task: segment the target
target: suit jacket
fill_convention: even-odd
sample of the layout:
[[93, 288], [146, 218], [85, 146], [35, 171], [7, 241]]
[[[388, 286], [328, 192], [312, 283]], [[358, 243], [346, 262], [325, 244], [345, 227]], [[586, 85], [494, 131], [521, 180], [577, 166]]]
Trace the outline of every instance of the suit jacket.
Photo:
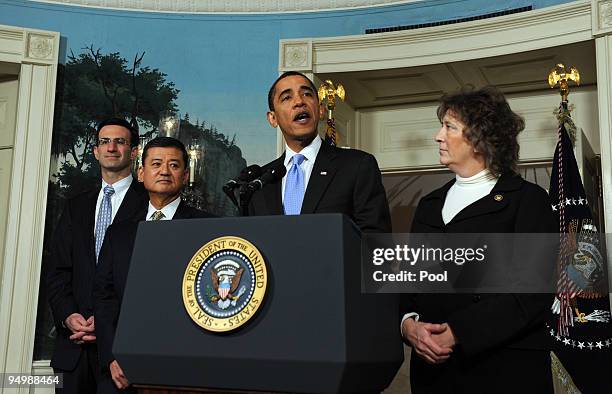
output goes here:
[[[404, 296], [403, 312], [413, 311], [419, 313], [421, 321], [435, 323], [448, 323], [459, 342], [452, 355], [450, 365], [454, 362], [462, 367], [470, 364], [469, 357], [484, 358], [505, 348], [516, 349], [548, 349], [548, 337], [545, 331], [545, 318], [553, 300], [552, 294], [416, 294]], [[411, 231], [421, 233], [558, 233], [558, 227], [550, 205], [547, 193], [540, 187], [523, 180], [520, 176], [502, 175], [490, 194], [463, 209], [445, 226], [442, 217], [442, 208], [448, 191], [455, 181], [451, 181], [441, 188], [422, 198], [418, 205]], [[424, 361], [417, 357], [413, 357], [413, 364], [423, 364], [422, 367], [432, 369], [437, 366], [424, 366]], [[554, 255], [550, 263], [554, 265]], [[463, 370], [462, 375], [470, 375]], [[493, 382], [497, 377], [491, 376]]]
[[[65, 318], [74, 313], [80, 313], [86, 320], [93, 314], [92, 291], [96, 266], [94, 233], [96, 204], [100, 188], [82, 193], [67, 201], [55, 232], [51, 252], [49, 272], [47, 278], [47, 290], [53, 317], [57, 331], [56, 341], [51, 366], [70, 371], [75, 367], [81, 352], [81, 347], [68, 339], [72, 332], [64, 326]], [[133, 217], [147, 201], [147, 194], [141, 183], [133, 180], [114, 218], [114, 223], [119, 223]]]
[[[382, 184], [380, 171], [375, 158], [366, 152], [352, 149], [342, 149], [323, 143], [318, 153], [305, 193], [301, 210], [301, 214], [322, 213], [343, 213], [350, 217], [363, 232], [391, 232], [391, 223], [389, 209], [385, 191]], [[284, 213], [281, 195], [282, 183], [279, 179], [276, 183], [266, 185], [252, 196], [249, 207], [249, 215], [253, 216], [266, 215], [280, 215]], [[266, 166], [283, 166], [284, 154]]]
[[[137, 219], [111, 225], [108, 229], [100, 252], [98, 266], [96, 271], [93, 295], [94, 301], [95, 320], [100, 363], [102, 370], [107, 370], [109, 365], [115, 358], [112, 353], [112, 346], [119, 315], [133, 249], [138, 227], [139, 221], [145, 220], [147, 209], [146, 208], [139, 213]], [[181, 201], [173, 218], [174, 219], [204, 218], [215, 216], [206, 212], [192, 208]]]

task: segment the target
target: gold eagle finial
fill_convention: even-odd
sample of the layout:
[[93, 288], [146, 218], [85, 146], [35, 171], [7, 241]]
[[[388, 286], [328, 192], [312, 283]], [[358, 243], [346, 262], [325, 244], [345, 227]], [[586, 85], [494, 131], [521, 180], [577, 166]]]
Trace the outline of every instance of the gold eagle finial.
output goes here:
[[327, 80], [319, 87], [318, 92], [319, 101], [322, 102], [327, 98], [327, 106], [328, 111], [332, 111], [335, 107], [335, 96], [339, 97], [343, 102], [345, 98], [345, 91], [344, 87], [339, 83], [336, 87], [331, 80]]
[[580, 85], [580, 75], [578, 70], [575, 66], [571, 66], [568, 71], [564, 64], [559, 63], [551, 70], [548, 76], [548, 82], [550, 87], [553, 88], [559, 84], [560, 93], [563, 101], [567, 101], [567, 98], [569, 94], [569, 81], [573, 81], [576, 85]]

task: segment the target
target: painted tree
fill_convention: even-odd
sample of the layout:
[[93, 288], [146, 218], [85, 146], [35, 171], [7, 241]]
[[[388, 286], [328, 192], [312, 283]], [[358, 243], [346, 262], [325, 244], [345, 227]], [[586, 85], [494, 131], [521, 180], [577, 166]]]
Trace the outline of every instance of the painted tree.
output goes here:
[[93, 157], [92, 150], [96, 140], [95, 127], [101, 120], [111, 117], [121, 117], [140, 127], [141, 134], [156, 132], [159, 119], [159, 114], [163, 112], [177, 112], [176, 102], [179, 91], [174, 87], [174, 83], [166, 79], [167, 75], [158, 69], [142, 65], [145, 53], [137, 53], [131, 62], [124, 58], [118, 53], [104, 54], [90, 46], [77, 55], [71, 52], [65, 65], [61, 70], [55, 121], [53, 153], [65, 159], [57, 175], [62, 190], [68, 195], [92, 186], [98, 181], [99, 173]]

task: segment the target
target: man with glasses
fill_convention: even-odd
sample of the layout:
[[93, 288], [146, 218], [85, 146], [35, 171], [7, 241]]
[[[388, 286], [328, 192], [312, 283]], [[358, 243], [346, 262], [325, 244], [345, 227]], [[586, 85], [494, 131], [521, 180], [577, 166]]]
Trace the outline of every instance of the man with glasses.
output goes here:
[[92, 152], [99, 163], [101, 172], [101, 187], [82, 193], [67, 201], [53, 240], [51, 255], [51, 265], [47, 279], [49, 299], [57, 331], [57, 336], [51, 365], [56, 373], [63, 373], [63, 389], [56, 390], [62, 393], [95, 393], [101, 377], [96, 340], [96, 331], [92, 300], [93, 283], [98, 257], [107, 227], [111, 224], [130, 219], [146, 206], [148, 197], [143, 185], [131, 178], [131, 162], [136, 158], [139, 139], [137, 129], [123, 119], [111, 118], [100, 123], [97, 128], [97, 143]]

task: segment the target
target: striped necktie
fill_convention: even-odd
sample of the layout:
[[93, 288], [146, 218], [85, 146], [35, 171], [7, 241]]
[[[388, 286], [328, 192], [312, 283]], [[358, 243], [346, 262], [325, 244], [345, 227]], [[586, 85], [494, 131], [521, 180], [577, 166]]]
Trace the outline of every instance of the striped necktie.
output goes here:
[[104, 195], [99, 209], [98, 216], [96, 221], [95, 234], [95, 248], [96, 262], [97, 262], [101, 247], [104, 239], [105, 233], [108, 227], [112, 221], [112, 209], [111, 198], [115, 191], [112, 186], [108, 185], [104, 187], [103, 192]]
[[163, 212], [158, 210], [159, 211], [155, 211], [151, 216], [150, 220], [153, 221], [157, 221], [162, 219], [166, 217], [165, 216]]

